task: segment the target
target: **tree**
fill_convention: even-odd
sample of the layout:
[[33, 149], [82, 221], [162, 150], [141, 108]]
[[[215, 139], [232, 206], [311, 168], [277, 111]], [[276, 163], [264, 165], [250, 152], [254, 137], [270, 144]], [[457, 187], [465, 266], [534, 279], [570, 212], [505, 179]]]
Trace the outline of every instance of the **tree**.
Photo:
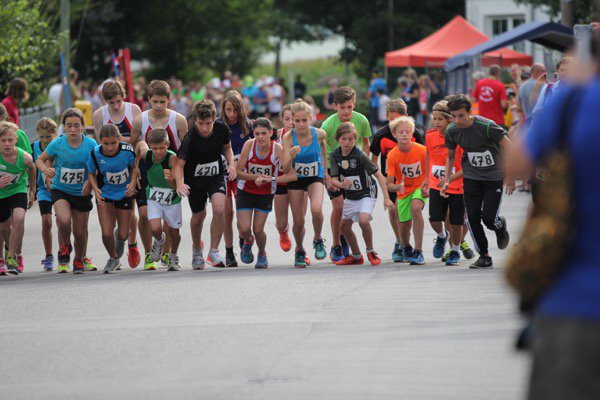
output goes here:
[[30, 98], [27, 104], [36, 104], [43, 101], [43, 90], [56, 75], [59, 56], [59, 44], [57, 36], [52, 27], [51, 19], [45, 12], [45, 2], [40, 0], [9, 0], [1, 2], [0, 13], [0, 26], [2, 30], [2, 40], [0, 40], [0, 87], [3, 92], [14, 77], [22, 77], [26, 79], [29, 86]]
[[[589, 23], [593, 14], [593, 10], [592, 6], [595, 0], [580, 0], [576, 1], [573, 1], [574, 21], [575, 24], [582, 23]], [[560, 11], [561, 0], [515, 0], [517, 3], [530, 5], [538, 7], [547, 7], [549, 16], [553, 18], [557, 18]]]

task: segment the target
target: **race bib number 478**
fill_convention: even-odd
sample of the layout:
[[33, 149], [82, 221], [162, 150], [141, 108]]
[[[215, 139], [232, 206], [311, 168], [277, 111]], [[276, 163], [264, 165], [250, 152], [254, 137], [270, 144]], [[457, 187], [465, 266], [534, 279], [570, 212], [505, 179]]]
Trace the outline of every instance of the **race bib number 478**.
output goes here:
[[467, 155], [469, 161], [471, 165], [478, 168], [482, 168], [494, 166], [495, 164], [494, 158], [489, 150], [484, 151], [486, 152], [468, 152]]
[[400, 164], [401, 171], [402, 175], [406, 178], [416, 178], [422, 175], [421, 161], [411, 164]]

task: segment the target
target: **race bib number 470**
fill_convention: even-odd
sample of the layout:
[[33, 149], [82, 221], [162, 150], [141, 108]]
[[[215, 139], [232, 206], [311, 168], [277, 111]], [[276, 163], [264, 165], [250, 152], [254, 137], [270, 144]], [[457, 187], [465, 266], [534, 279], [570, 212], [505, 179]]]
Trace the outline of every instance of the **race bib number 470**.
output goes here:
[[421, 161], [411, 164], [400, 164], [401, 171], [402, 175], [406, 178], [416, 178], [422, 175]]
[[85, 174], [85, 169], [71, 169], [62, 167], [60, 171], [60, 183], [67, 184], [81, 184], [84, 182]]
[[219, 169], [219, 161], [214, 161], [214, 162], [203, 164], [199, 164], [196, 166], [194, 176], [199, 177], [214, 176], [218, 175]]
[[308, 163], [295, 163], [294, 167], [298, 176], [305, 177], [313, 177], [318, 176], [318, 161], [314, 161], [316, 162]]
[[484, 168], [494, 166], [495, 164], [494, 158], [489, 150], [484, 151], [486, 152], [468, 152], [467, 155], [469, 161], [472, 166], [479, 168]]

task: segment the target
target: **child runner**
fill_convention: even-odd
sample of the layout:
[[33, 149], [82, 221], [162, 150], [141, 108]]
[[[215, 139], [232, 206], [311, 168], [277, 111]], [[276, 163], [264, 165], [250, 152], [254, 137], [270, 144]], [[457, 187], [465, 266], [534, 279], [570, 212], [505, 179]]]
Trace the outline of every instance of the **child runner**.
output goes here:
[[[491, 120], [471, 115], [471, 104], [465, 95], [455, 95], [448, 98], [448, 107], [453, 117], [453, 123], [448, 126], [446, 133], [446, 146], [448, 150], [446, 165], [446, 176], [448, 176], [456, 156], [456, 147], [460, 146], [464, 151], [461, 161], [463, 170], [464, 200], [467, 213], [468, 225], [476, 244], [476, 249], [480, 255], [479, 259], [469, 267], [473, 269], [493, 268], [493, 263], [488, 251], [488, 243], [482, 223], [489, 229], [495, 231], [498, 249], [503, 249], [507, 247], [510, 239], [505, 218], [499, 216], [499, 212], [504, 185], [509, 196], [514, 190], [514, 180], [505, 180], [505, 169], [503, 153], [509, 152], [512, 144], [506, 135], [506, 131]], [[442, 196], [450, 183], [446, 181], [440, 185]]]
[[[446, 190], [447, 196], [440, 196], [440, 182], [445, 180], [445, 168], [447, 153], [445, 142], [446, 129], [452, 118], [446, 101], [438, 101], [432, 109], [432, 116], [434, 129], [428, 130], [426, 140], [426, 167], [427, 173], [423, 186], [423, 192], [428, 192], [430, 201], [429, 207], [430, 223], [437, 235], [432, 255], [436, 258], [440, 258], [444, 255], [445, 245], [450, 240], [451, 250], [445, 261], [446, 265], [458, 265], [460, 258], [460, 245], [463, 237], [464, 217], [463, 185], [462, 178], [462, 169], [460, 161], [463, 150], [458, 146], [455, 152], [458, 156], [455, 161], [449, 179], [451, 183]], [[446, 229], [442, 226], [446, 220]]]
[[[201, 242], [202, 227], [206, 213], [206, 200], [210, 199], [212, 206], [213, 217], [210, 228], [211, 236], [211, 244], [208, 256], [208, 261], [214, 267], [225, 267], [225, 263], [217, 250], [223, 233], [226, 192], [226, 179], [232, 181], [236, 178], [236, 174], [230, 140], [231, 133], [228, 126], [224, 123], [216, 120], [216, 108], [212, 100], [202, 100], [194, 105], [192, 113], [194, 124], [186, 135], [177, 154], [175, 173], [177, 192], [180, 196], [188, 196], [190, 206], [192, 213], [190, 224], [193, 246], [192, 267], [195, 271], [203, 269], [205, 264]], [[225, 159], [229, 167], [225, 167]]]
[[325, 161], [327, 157], [326, 132], [311, 126], [311, 106], [300, 100], [292, 105], [291, 111], [293, 119], [294, 129], [290, 132], [286, 133], [283, 139], [284, 157], [284, 172], [292, 168], [297, 172], [298, 181], [288, 183], [288, 195], [293, 217], [293, 232], [296, 244], [295, 259], [295, 267], [302, 268], [307, 267], [306, 254], [303, 245], [303, 241], [305, 233], [305, 197], [304, 192], [308, 192], [314, 232], [313, 246], [315, 250], [315, 258], [322, 261], [327, 255], [322, 235], [323, 215], [322, 211], [324, 180], [329, 182], [330, 178], [325, 169]]
[[[73, 231], [75, 255], [73, 262], [73, 273], [79, 274], [85, 271], [93, 271], [97, 269], [86, 256], [88, 236], [88, 227], [89, 213], [93, 207], [91, 196], [91, 186], [89, 182], [86, 166], [87, 160], [96, 145], [94, 140], [86, 136], [83, 132], [85, 126], [83, 113], [77, 109], [71, 108], [64, 111], [61, 121], [64, 127], [64, 134], [51, 142], [36, 160], [36, 165], [39, 170], [52, 180], [51, 197], [57, 220], [59, 248], [58, 263], [58, 273], [65, 273], [69, 271], [69, 265], [72, 248], [71, 243], [71, 233]], [[54, 166], [50, 167], [46, 165], [49, 160], [54, 160]]]
[[170, 238], [169, 266], [168, 271], [177, 271], [181, 268], [177, 254], [181, 238], [179, 231], [182, 225], [182, 216], [181, 199], [175, 191], [175, 183], [172, 171], [175, 160], [175, 153], [168, 150], [169, 144], [168, 133], [163, 129], [153, 129], [148, 133], [147, 138], [148, 144], [140, 140], [136, 150], [137, 160], [143, 159], [145, 160], [148, 185], [146, 191], [148, 202], [148, 217], [154, 240], [151, 252], [152, 259], [156, 261], [161, 258], [165, 238], [163, 231], [163, 220], [168, 225], [167, 234]]
[[[288, 212], [289, 204], [287, 189], [287, 184], [278, 182], [274, 199], [275, 220], [275, 224], [280, 236], [280, 246], [283, 251], [288, 252], [291, 248], [291, 240], [289, 234]], [[292, 115], [291, 110], [291, 104], [285, 104], [282, 109], [281, 115], [283, 127], [278, 130], [276, 139], [279, 144], [283, 146], [283, 138], [285, 134], [293, 129]], [[280, 158], [279, 169], [278, 174], [283, 174], [283, 163]]]
[[[248, 119], [241, 95], [236, 90], [229, 90], [224, 96], [221, 109], [221, 121], [227, 124], [231, 132], [231, 146], [234, 156], [234, 162], [236, 163], [244, 145], [248, 140], [254, 137], [250, 120]], [[226, 251], [225, 263], [226, 267], [236, 267], [238, 264], [233, 249], [233, 221], [234, 215], [233, 198], [236, 194], [236, 181], [227, 181], [227, 193], [225, 213], [224, 239], [225, 243]], [[240, 233], [240, 249], [243, 245], [244, 241]]]
[[[54, 257], [52, 251], [52, 245], [53, 241], [52, 234], [52, 201], [49, 187], [51, 187], [49, 179], [42, 173], [38, 169], [37, 174], [37, 198], [42, 221], [42, 237], [46, 256], [41, 262], [45, 271], [50, 271], [54, 270]], [[57, 136], [57, 124], [50, 118], [44, 117], [37, 122], [36, 129], [38, 136], [38, 141], [33, 143], [33, 158], [35, 162], [39, 156], [46, 148]]]
[[[100, 142], [99, 136], [100, 130], [104, 125], [111, 124], [115, 124], [119, 130], [122, 142], [130, 142], [134, 121], [141, 113], [140, 108], [135, 104], [124, 101], [126, 94], [124, 87], [119, 81], [107, 81], [103, 84], [101, 93], [106, 105], [95, 111], [93, 115], [93, 123], [97, 142]], [[137, 267], [140, 262], [140, 255], [137, 243], [137, 231], [138, 219], [134, 207], [131, 214], [130, 231], [128, 241], [128, 262], [131, 268]]]
[[244, 240], [241, 255], [242, 262], [249, 264], [253, 262], [254, 258], [252, 251], [253, 234], [258, 248], [258, 254], [255, 268], [268, 268], [268, 262], [265, 248], [267, 239], [264, 229], [267, 218], [272, 209], [274, 195], [278, 183], [287, 182], [297, 179], [295, 171], [291, 168], [288, 174], [278, 175], [278, 165], [282, 157], [283, 146], [270, 139], [272, 132], [272, 126], [269, 120], [265, 118], [259, 118], [253, 122], [253, 130], [255, 138], [250, 140], [245, 143], [238, 160], [237, 170], [238, 182], [238, 188], [236, 202], [238, 229]]
[[[171, 89], [167, 82], [159, 80], [152, 80], [148, 86], [147, 92], [151, 109], [143, 112], [135, 119], [131, 136], [131, 144], [135, 148], [139, 140], [145, 141], [149, 132], [155, 128], [161, 128], [167, 131], [169, 138], [169, 151], [177, 152], [188, 130], [187, 119], [182, 115], [168, 109], [171, 93]], [[147, 185], [144, 159], [139, 162], [140, 176], [140, 183], [136, 201], [139, 213], [139, 230], [145, 252], [144, 269], [155, 269], [156, 265], [150, 255], [152, 236], [147, 217], [147, 208], [146, 189]], [[163, 249], [163, 255], [161, 259], [164, 265], [168, 265], [168, 236]]]
[[[335, 138], [337, 129], [343, 122], [351, 122], [355, 126], [358, 137], [358, 146], [368, 155], [369, 151], [371, 132], [369, 121], [365, 116], [355, 111], [356, 101], [356, 92], [351, 87], [343, 86], [335, 90], [333, 98], [334, 102], [334, 107], [337, 112], [325, 120], [321, 127], [327, 134], [326, 142], [328, 150], [335, 150], [339, 145]], [[330, 253], [332, 261], [339, 261], [349, 255], [349, 249], [347, 243], [342, 246], [342, 239], [340, 236], [340, 227], [344, 205], [343, 192], [335, 187], [331, 187], [329, 180], [325, 182], [332, 203], [333, 209], [331, 213], [330, 220], [333, 237], [332, 247]]]
[[[16, 147], [18, 126], [4, 120], [0, 125], [0, 224], [4, 230], [10, 229], [8, 254], [6, 260], [0, 258], [0, 275], [12, 274], [17, 275], [21, 272], [19, 264], [23, 265], [21, 252], [24, 232], [25, 212], [34, 203], [36, 188], [36, 172], [32, 156], [23, 150]], [[11, 225], [6, 228], [7, 223]], [[20, 257], [21, 261], [16, 260]]]
[[98, 136], [100, 143], [91, 153], [87, 163], [87, 170], [89, 174], [89, 180], [96, 198], [99, 222], [101, 227], [103, 243], [108, 253], [109, 257], [104, 269], [104, 273], [113, 273], [120, 266], [120, 262], [129, 233], [129, 227], [137, 178], [137, 169], [134, 169], [135, 163], [135, 155], [130, 144], [121, 141], [121, 135], [116, 125], [110, 124], [102, 126]]
[[341, 265], [363, 264], [364, 260], [360, 251], [356, 236], [352, 230], [352, 224], [357, 221], [360, 226], [365, 243], [367, 256], [372, 266], [381, 264], [381, 259], [373, 248], [373, 233], [371, 227], [372, 213], [377, 200], [377, 187], [375, 183], [374, 175], [384, 194], [384, 206], [386, 210], [394, 207], [387, 192], [386, 180], [377, 167], [362, 150], [355, 146], [355, 142], [358, 137], [354, 125], [349, 122], [344, 122], [336, 129], [336, 138], [340, 147], [330, 153], [330, 166], [333, 186], [343, 191], [344, 201], [341, 229], [351, 248], [352, 254], [334, 264]]
[[[425, 203], [426, 194], [422, 193], [421, 189], [425, 176], [425, 158], [426, 150], [425, 146], [411, 141], [415, 127], [414, 119], [410, 117], [401, 117], [390, 122], [390, 128], [397, 141], [397, 147], [390, 151], [387, 158], [387, 168], [388, 172], [387, 183], [388, 190], [397, 192], [397, 203], [401, 232], [402, 249], [404, 260], [409, 262], [413, 265], [424, 265], [424, 259], [422, 248], [424, 225], [422, 213]], [[410, 243], [411, 220], [415, 244], [414, 251]]]

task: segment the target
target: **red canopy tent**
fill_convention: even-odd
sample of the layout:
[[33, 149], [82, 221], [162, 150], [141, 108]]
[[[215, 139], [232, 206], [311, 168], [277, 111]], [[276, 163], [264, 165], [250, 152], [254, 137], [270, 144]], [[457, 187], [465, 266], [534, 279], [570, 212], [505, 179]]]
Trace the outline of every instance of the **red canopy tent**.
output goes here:
[[[418, 42], [404, 48], [385, 53], [385, 67], [425, 67], [440, 66], [448, 59], [490, 39], [461, 16], [457, 16], [437, 31]], [[507, 48], [503, 48], [483, 54], [482, 60], [485, 65], [495, 63], [508, 66], [514, 63], [522, 65], [530, 65], [533, 57]]]

